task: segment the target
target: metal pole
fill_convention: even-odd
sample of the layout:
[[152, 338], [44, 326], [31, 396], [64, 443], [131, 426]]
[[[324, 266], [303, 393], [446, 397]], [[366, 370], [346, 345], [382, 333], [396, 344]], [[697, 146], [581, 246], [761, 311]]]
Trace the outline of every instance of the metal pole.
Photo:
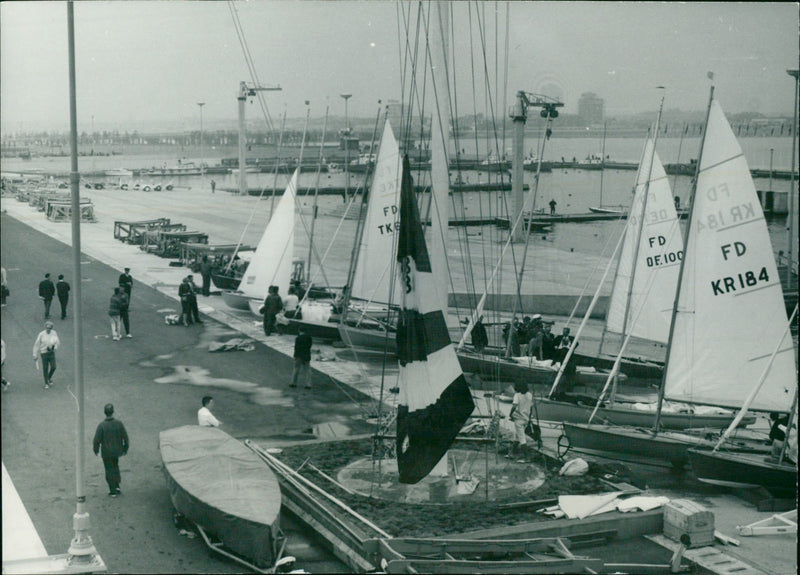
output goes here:
[[71, 170], [70, 169], [72, 254], [73, 258], [74, 317], [74, 373], [77, 405], [76, 438], [76, 511], [73, 517], [74, 536], [68, 550], [71, 560], [77, 563], [88, 564], [95, 562], [96, 551], [89, 533], [91, 525], [89, 513], [85, 508], [86, 497], [84, 490], [84, 423], [85, 413], [83, 369], [82, 312], [82, 290], [80, 224], [81, 219], [78, 162], [78, 153], [75, 54], [74, 15], [73, 0], [67, 2], [69, 71]]
[[788, 209], [789, 229], [787, 251], [787, 282], [786, 289], [792, 289], [791, 282], [793, 261], [794, 257], [794, 241], [797, 230], [793, 229], [795, 220], [794, 215], [795, 206], [794, 202], [794, 198], [796, 191], [795, 176], [797, 135], [798, 127], [798, 89], [800, 70], [796, 69], [791, 69], [786, 72], [795, 79], [795, 91], [793, 103], [792, 153], [791, 162], [790, 183], [790, 187], [788, 195]]
[[201, 157], [200, 161], [201, 177], [202, 178], [204, 174], [204, 159], [203, 136], [203, 107], [205, 104], [205, 102], [198, 102], [197, 104], [200, 109], [200, 153]]
[[[517, 94], [517, 100], [513, 114], [514, 135], [513, 156], [512, 196], [514, 209], [511, 221], [517, 221], [523, 211], [524, 202], [523, 187], [524, 189], [523, 174], [524, 132], [526, 124], [526, 105], [524, 92], [520, 91]], [[529, 227], [523, 219], [523, 226], [517, 226], [513, 239], [515, 243], [523, 240], [523, 233], [529, 234]]]
[[240, 82], [240, 92], [237, 98], [238, 102], [238, 123], [239, 141], [238, 152], [239, 174], [238, 182], [239, 186], [239, 194], [243, 196], [247, 195], [246, 168], [246, 139], [245, 116], [245, 104], [247, 97], [247, 88], [245, 82]]
[[340, 97], [344, 99], [345, 105], [345, 114], [346, 124], [344, 132], [345, 156], [345, 202], [349, 195], [349, 181], [350, 175], [349, 171], [350, 157], [350, 133], [348, 109], [348, 101], [352, 96], [352, 94], [340, 94]]

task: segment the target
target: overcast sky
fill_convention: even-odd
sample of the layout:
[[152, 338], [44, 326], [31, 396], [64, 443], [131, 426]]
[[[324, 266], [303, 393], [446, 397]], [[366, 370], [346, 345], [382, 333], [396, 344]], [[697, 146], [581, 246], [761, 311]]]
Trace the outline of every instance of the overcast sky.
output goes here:
[[[123, 129], [182, 125], [191, 130], [200, 122], [197, 102], [204, 101], [203, 116], [206, 122], [236, 119], [238, 82], [251, 79], [230, 9], [237, 10], [255, 69], [263, 85], [281, 85], [282, 91], [265, 94], [272, 116], [304, 117], [306, 100], [310, 100], [312, 116], [322, 117], [328, 104], [332, 115], [345, 115], [341, 93], [351, 93], [349, 116], [374, 117], [378, 100], [403, 99], [401, 43], [407, 37], [397, 13], [417, 10], [417, 3], [389, 1], [308, 1], [258, 0], [230, 2], [160, 0], [156, 1], [79, 1], [75, 3], [79, 129]], [[715, 71], [717, 97], [728, 114], [752, 109], [768, 115], [791, 115], [794, 86], [785, 69], [798, 67], [798, 3], [751, 3], [455, 2], [452, 39], [460, 113], [472, 113], [472, 93], [484, 91], [482, 54], [486, 52], [493, 95], [522, 90], [563, 98], [566, 113], [576, 113], [579, 95], [590, 90], [605, 99], [607, 116], [655, 110], [658, 105], [657, 85], [666, 86], [666, 109], [703, 110], [708, 94], [707, 70]], [[0, 119], [4, 133], [33, 129], [67, 130], [69, 124], [66, 2], [0, 2]], [[473, 89], [472, 70], [477, 69], [478, 87]], [[503, 73], [508, 43], [508, 79]]]

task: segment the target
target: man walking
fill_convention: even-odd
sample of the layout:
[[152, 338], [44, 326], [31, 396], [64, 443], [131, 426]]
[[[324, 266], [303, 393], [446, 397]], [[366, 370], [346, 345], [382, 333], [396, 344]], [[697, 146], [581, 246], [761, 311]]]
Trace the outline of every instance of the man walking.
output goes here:
[[119, 297], [119, 303], [120, 319], [121, 325], [118, 333], [122, 338], [122, 326], [125, 330], [125, 338], [132, 338], [130, 331], [129, 308], [129, 304], [130, 302], [129, 297], [124, 290], [122, 286], [120, 286]]
[[553, 199], [551, 199], [549, 203], [550, 209], [550, 215], [555, 215], [557, 202]]
[[119, 458], [127, 454], [129, 447], [129, 439], [125, 428], [121, 421], [114, 419], [114, 406], [110, 402], [104, 406], [105, 419], [97, 427], [93, 442], [93, 450], [95, 455], [101, 454], [105, 470], [105, 476], [109, 489], [109, 495], [114, 498], [121, 494], [120, 484], [121, 480], [119, 465]]
[[70, 289], [71, 289], [69, 283], [64, 280], [64, 275], [60, 273], [55, 287], [61, 308], [61, 318], [62, 320], [66, 318], [66, 313]]
[[133, 282], [129, 267], [125, 267], [123, 273], [119, 276], [118, 283], [127, 296], [129, 303], [131, 300], [131, 294]]
[[7, 283], [7, 273], [5, 268], [0, 266], [0, 278], [1, 282], [0, 287], [0, 303], [4, 308], [6, 305], [6, 299], [10, 292]]
[[45, 279], [40, 282], [39, 287], [39, 296], [44, 302], [44, 307], [45, 311], [44, 316], [45, 320], [50, 319], [50, 307], [54, 296], [56, 292], [55, 286], [50, 278], [50, 273], [45, 273]]
[[268, 287], [268, 293], [263, 305], [263, 328], [266, 336], [270, 336], [275, 329], [276, 323], [276, 316], [283, 308], [283, 302], [279, 294], [279, 290], [278, 286], [273, 285]]
[[294, 349], [294, 367], [290, 387], [296, 387], [298, 378], [301, 371], [304, 371], [305, 389], [311, 389], [311, 380], [310, 363], [313, 340], [304, 327], [298, 328], [298, 335], [295, 340]]
[[59, 347], [60, 343], [58, 335], [53, 328], [53, 323], [48, 320], [45, 324], [45, 329], [38, 334], [33, 346], [33, 358], [38, 370], [38, 362], [41, 358], [44, 381], [44, 389], [49, 389], [52, 384], [52, 376], [56, 369], [56, 365], [55, 350]]
[[121, 308], [123, 304], [123, 297], [122, 288], [116, 287], [114, 289], [114, 293], [111, 297], [109, 303], [109, 309], [108, 314], [110, 318], [112, 338], [115, 342], [121, 339]]
[[204, 255], [200, 264], [199, 268], [202, 278], [202, 294], [206, 297], [210, 296], [211, 275], [213, 266], [209, 260], [207, 255]]
[[204, 396], [202, 399], [202, 405], [197, 414], [199, 426], [217, 427], [222, 423], [216, 419], [210, 410], [213, 405], [213, 400], [212, 396]]

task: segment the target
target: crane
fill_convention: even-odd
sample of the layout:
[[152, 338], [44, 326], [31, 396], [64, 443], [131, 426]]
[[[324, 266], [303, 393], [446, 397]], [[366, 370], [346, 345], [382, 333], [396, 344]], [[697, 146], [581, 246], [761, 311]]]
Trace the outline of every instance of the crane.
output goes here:
[[245, 116], [245, 103], [248, 97], [255, 97], [259, 91], [281, 91], [281, 86], [269, 87], [264, 87], [241, 81], [237, 98], [238, 102], [239, 142], [239, 154], [238, 158], [239, 164], [239, 195], [247, 195], [246, 170], [246, 139]]

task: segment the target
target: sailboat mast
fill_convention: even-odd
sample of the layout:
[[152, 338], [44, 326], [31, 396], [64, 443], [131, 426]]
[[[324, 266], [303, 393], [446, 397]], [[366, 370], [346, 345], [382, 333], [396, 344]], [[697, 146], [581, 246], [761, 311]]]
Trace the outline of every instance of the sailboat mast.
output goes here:
[[[654, 432], [658, 433], [660, 422], [666, 383], [668, 373], [676, 320], [686, 261], [686, 256], [681, 260], [671, 319], [665, 359], [665, 365], [659, 390], [656, 414], [654, 425]], [[714, 93], [713, 73], [709, 71], [708, 76], [712, 83], [710, 91], [706, 116], [701, 143], [698, 155], [697, 165], [690, 195], [690, 205], [684, 240], [684, 250], [688, 247], [692, 227], [694, 223], [693, 216], [696, 195], [702, 157], [708, 129], [708, 125]]]
[[[313, 203], [311, 228], [309, 236], [308, 264], [306, 272], [306, 277], [310, 277], [311, 273], [312, 256], [315, 225], [317, 217], [319, 185], [327, 128], [329, 111], [329, 104], [326, 108], [322, 139], [320, 147], [316, 176], [315, 194]], [[302, 172], [302, 166], [299, 167]]]
[[[604, 322], [598, 349], [598, 355], [602, 354], [604, 344], [606, 335], [608, 332], [608, 318], [610, 311], [610, 301], [609, 303], [609, 308], [606, 312], [606, 321]], [[622, 259], [622, 251], [617, 260], [617, 265], [614, 274], [611, 291], [612, 297], [615, 292], [617, 283], [619, 279], [620, 263]], [[649, 138], [650, 127], [648, 127], [644, 145], [643, 145], [639, 163], [638, 163], [640, 171], [641, 169], [647, 149], [647, 142]], [[627, 224], [622, 231], [622, 242], [628, 233], [629, 228]], [[638, 182], [635, 180], [632, 192], [635, 200], [636, 187]], [[598, 288], [599, 290], [602, 286], [602, 283]], [[638, 170], [637, 172], [637, 179], [638, 181]], [[631, 208], [634, 206], [631, 202]]]
[[449, 182], [449, 165], [447, 147], [450, 130], [450, 97], [448, 65], [449, 39], [449, 2], [443, 0], [433, 3], [428, 31], [431, 57], [435, 105], [435, 117], [432, 124], [431, 145], [431, 196], [430, 200], [431, 258], [432, 267], [441, 281], [441, 309], [448, 310], [448, 284], [449, 270], [446, 257], [446, 238], [448, 226]]
[[627, 331], [634, 281], [636, 274], [642, 233], [644, 229], [645, 217], [648, 201], [650, 184], [652, 177], [656, 146], [658, 138], [658, 134], [662, 115], [664, 99], [664, 95], [662, 94], [660, 105], [656, 121], [651, 150], [647, 177], [645, 181], [645, 185], [641, 212], [638, 216], [638, 230], [636, 239], [634, 243], [634, 251], [631, 274], [622, 325], [622, 338], [624, 342]]
[[[341, 324], [345, 323], [359, 256], [361, 243], [362, 243], [367, 216], [367, 207], [371, 189], [366, 188], [369, 175], [369, 167], [368, 165], [364, 189], [358, 217], [354, 243], [351, 253], [350, 263], [348, 271], [346, 283], [343, 289], [343, 299], [341, 315]], [[381, 107], [379, 106], [377, 113], [375, 126], [371, 142], [370, 150], [374, 149], [377, 131], [380, 124]], [[379, 147], [376, 159], [380, 156], [380, 148], [383, 144], [382, 140], [378, 145]]]

